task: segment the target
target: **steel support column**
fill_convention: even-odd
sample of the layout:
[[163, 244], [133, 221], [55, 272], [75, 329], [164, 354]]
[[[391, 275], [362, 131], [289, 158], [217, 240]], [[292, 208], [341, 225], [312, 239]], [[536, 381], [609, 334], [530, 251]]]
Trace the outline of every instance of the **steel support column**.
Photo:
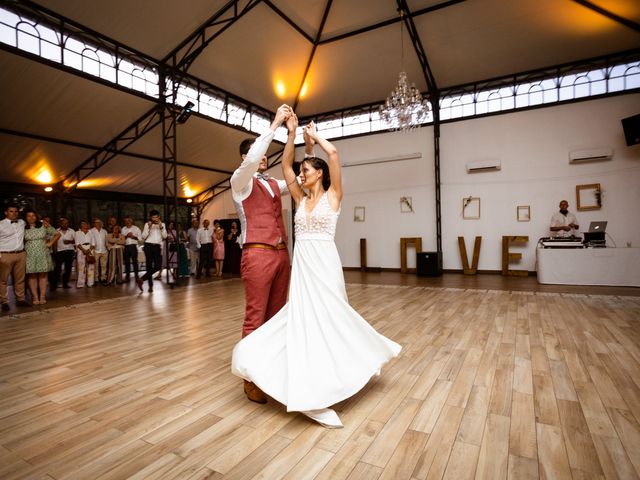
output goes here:
[[[163, 68], [160, 72], [160, 90], [162, 102], [159, 106], [162, 128], [163, 188], [164, 214], [163, 219], [167, 226], [173, 221], [177, 233], [178, 216], [177, 215], [178, 193], [177, 149], [177, 116], [176, 109], [171, 106], [175, 104], [177, 93], [177, 84], [173, 81], [171, 92], [167, 93], [166, 89], [167, 81], [166, 72]], [[173, 239], [174, 248], [168, 238], [164, 243], [165, 255], [166, 280], [169, 285], [179, 285], [179, 280], [176, 267], [176, 275], [172, 277], [171, 264], [174, 259], [177, 267], [178, 263], [179, 241], [177, 237]], [[171, 101], [167, 98], [170, 94]]]

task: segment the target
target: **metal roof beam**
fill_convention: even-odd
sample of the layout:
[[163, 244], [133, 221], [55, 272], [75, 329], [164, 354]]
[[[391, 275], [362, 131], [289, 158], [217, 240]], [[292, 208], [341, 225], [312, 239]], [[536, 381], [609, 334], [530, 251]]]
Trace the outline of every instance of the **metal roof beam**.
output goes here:
[[[369, 26], [364, 27], [319, 41], [319, 45], [321, 45], [341, 40], [355, 36], [400, 22], [400, 18], [394, 18], [385, 20]], [[467, 0], [449, 0], [439, 4], [417, 10], [411, 13], [411, 17], [416, 17], [449, 7], [458, 4], [465, 2]]]
[[307, 63], [305, 69], [300, 86], [298, 89], [293, 106], [293, 110], [296, 109], [299, 102], [301, 93], [303, 88], [317, 48], [319, 40], [321, 36], [332, 5], [332, 0], [327, 0], [327, 2], [323, 14], [315, 39], [314, 38], [312, 49]]
[[[419, 61], [429, 92], [431, 96], [437, 97], [438, 89], [434, 76], [432, 72], [423, 46], [412, 16], [408, 6], [406, 0], [396, 0], [402, 18], [410, 36], [414, 49]], [[435, 105], [434, 109], [438, 107]]]
[[637, 32], [640, 32], [640, 24], [633, 21], [624, 17], [620, 16], [601, 7], [588, 0], [571, 0], [576, 3], [585, 7], [616, 22], [629, 28]]

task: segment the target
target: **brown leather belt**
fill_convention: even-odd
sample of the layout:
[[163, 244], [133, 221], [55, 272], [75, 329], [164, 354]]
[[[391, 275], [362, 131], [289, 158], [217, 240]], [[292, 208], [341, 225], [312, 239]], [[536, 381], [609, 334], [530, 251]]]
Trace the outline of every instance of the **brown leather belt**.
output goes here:
[[269, 250], [282, 250], [287, 248], [286, 244], [285, 243], [281, 243], [276, 246], [260, 243], [248, 243], [243, 245], [243, 248], [247, 249], [251, 248], [255, 248]]
[[0, 251], [0, 254], [15, 254], [24, 252], [24, 249], [20, 249], [22, 250], [6, 251]]

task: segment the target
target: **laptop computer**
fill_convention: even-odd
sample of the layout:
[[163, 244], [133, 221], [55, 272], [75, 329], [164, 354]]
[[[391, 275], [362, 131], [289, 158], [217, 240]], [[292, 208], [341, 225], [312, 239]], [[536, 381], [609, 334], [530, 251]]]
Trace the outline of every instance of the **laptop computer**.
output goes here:
[[599, 232], [604, 232], [606, 231], [607, 221], [592, 221], [590, 224], [588, 232], [590, 233]]
[[584, 242], [593, 246], [603, 246], [606, 244], [605, 237], [605, 232], [608, 221], [591, 221], [588, 232], [584, 232]]

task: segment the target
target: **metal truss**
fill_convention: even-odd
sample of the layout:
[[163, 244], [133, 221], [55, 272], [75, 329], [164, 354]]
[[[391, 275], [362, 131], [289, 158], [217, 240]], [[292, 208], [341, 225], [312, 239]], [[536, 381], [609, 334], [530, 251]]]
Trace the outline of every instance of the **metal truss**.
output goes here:
[[246, 0], [243, 2], [239, 0], [232, 0], [227, 3], [168, 54], [161, 62], [183, 72], [187, 71], [194, 61], [211, 42], [237, 21], [245, 15], [261, 2], [261, 0]]
[[139, 118], [126, 128], [99, 150], [94, 153], [60, 181], [56, 186], [58, 190], [68, 193], [77, 188], [80, 182], [88, 177], [118, 155], [123, 154], [125, 149], [129, 147], [145, 134], [163, 122], [158, 107], [154, 107]]
[[[172, 221], [177, 234], [178, 215], [177, 217], [178, 185], [177, 156], [177, 118], [176, 109], [171, 107], [175, 104], [177, 93], [177, 86], [174, 82], [170, 94], [162, 96], [162, 102], [159, 108], [162, 127], [163, 187], [164, 220], [168, 226]], [[174, 285], [179, 284], [179, 277], [176, 267], [175, 276], [172, 275], [171, 266], [173, 260], [178, 266], [179, 244], [179, 239], [177, 235], [173, 240], [173, 248], [169, 236], [165, 242], [166, 276], [167, 284]], [[164, 70], [160, 70], [160, 82], [161, 92], [167, 92], [167, 78]], [[171, 234], [172, 230], [167, 232]]]

